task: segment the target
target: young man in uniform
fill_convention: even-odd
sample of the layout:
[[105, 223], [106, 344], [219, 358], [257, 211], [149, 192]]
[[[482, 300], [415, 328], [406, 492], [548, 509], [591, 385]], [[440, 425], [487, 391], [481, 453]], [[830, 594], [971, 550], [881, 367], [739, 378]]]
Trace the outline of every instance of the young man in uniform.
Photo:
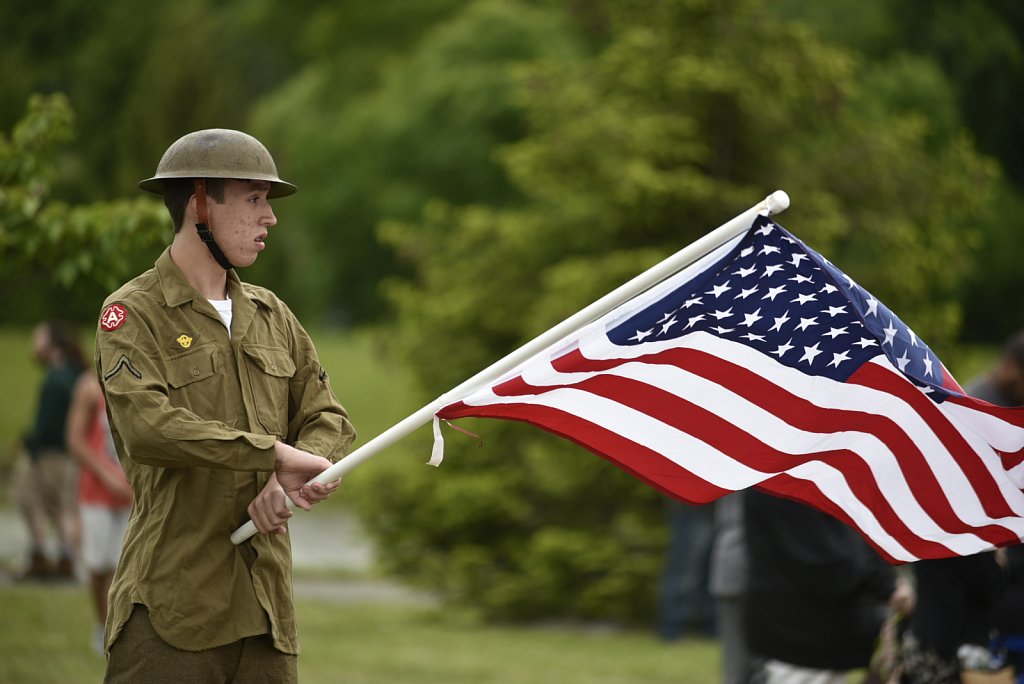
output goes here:
[[[115, 444], [135, 497], [121, 558], [111, 589], [107, 625], [107, 682], [292, 682], [296, 680], [298, 647], [292, 598], [288, 498], [305, 510], [331, 494], [339, 484], [304, 484], [345, 453], [355, 434], [308, 336], [289, 309], [269, 290], [241, 282], [234, 269], [254, 264], [276, 220], [268, 200], [294, 193], [295, 187], [279, 178], [272, 156], [258, 140], [237, 130], [213, 129], [187, 134], [167, 148], [153, 177], [139, 183], [143, 189], [163, 195], [174, 226], [174, 239], [152, 268], [120, 288], [105, 301], [96, 334], [96, 367], [104, 390]], [[230, 542], [231, 531], [251, 517], [260, 533], [237, 547]]]

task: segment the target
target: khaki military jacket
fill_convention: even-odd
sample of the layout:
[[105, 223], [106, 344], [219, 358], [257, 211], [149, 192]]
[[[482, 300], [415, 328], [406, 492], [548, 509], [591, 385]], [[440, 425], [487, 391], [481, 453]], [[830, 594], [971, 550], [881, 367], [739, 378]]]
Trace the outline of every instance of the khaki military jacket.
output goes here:
[[272, 474], [276, 439], [333, 460], [343, 456], [354, 437], [353, 428], [334, 394], [309, 337], [288, 308], [267, 289], [243, 283], [229, 270], [228, 292], [233, 308], [231, 336], [211, 304], [194, 290], [172, 260], [168, 248], [151, 269], [126, 284], [105, 301], [97, 331], [95, 361], [106, 398], [115, 445], [135, 495], [120, 562], [111, 589], [107, 631], [108, 645], [114, 642], [136, 603], [147, 606], [154, 628], [167, 643], [184, 650], [201, 650], [227, 644], [248, 636], [269, 633], [279, 651], [298, 653], [292, 594], [290, 536], [258, 535], [236, 547], [229, 539], [231, 532], [248, 519], [246, 510]]

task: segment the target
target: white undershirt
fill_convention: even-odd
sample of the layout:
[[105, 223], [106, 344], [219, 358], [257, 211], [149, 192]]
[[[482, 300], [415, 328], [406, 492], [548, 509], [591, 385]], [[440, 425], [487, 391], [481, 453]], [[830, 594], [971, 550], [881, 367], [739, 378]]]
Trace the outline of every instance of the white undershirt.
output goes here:
[[232, 311], [232, 303], [230, 298], [223, 300], [208, 300], [220, 316], [224, 323], [228, 331], [230, 337], [231, 333]]

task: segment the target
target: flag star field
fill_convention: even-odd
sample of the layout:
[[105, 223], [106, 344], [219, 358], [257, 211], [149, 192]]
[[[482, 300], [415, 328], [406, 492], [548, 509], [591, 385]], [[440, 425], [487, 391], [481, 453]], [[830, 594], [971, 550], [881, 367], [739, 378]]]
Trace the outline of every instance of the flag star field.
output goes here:
[[615, 343], [625, 345], [672, 339], [688, 333], [704, 330], [721, 338], [736, 341], [776, 358], [779, 363], [807, 373], [824, 375], [836, 380], [845, 381], [863, 362], [884, 353], [894, 365], [923, 386], [940, 390], [940, 398], [946, 377], [939, 359], [898, 317], [856, 283], [767, 217], [760, 217], [739, 248], [738, 255], [698, 279], [685, 291], [675, 291], [609, 331], [608, 336]]

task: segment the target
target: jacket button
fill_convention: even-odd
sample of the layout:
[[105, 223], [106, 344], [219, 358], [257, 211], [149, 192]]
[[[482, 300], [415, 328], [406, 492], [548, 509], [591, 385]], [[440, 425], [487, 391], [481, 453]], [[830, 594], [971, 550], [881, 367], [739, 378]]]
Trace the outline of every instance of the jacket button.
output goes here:
[[200, 372], [198, 368], [196, 367], [195, 366], [192, 370], [192, 375], [197, 377], [198, 376], [200, 375]]

